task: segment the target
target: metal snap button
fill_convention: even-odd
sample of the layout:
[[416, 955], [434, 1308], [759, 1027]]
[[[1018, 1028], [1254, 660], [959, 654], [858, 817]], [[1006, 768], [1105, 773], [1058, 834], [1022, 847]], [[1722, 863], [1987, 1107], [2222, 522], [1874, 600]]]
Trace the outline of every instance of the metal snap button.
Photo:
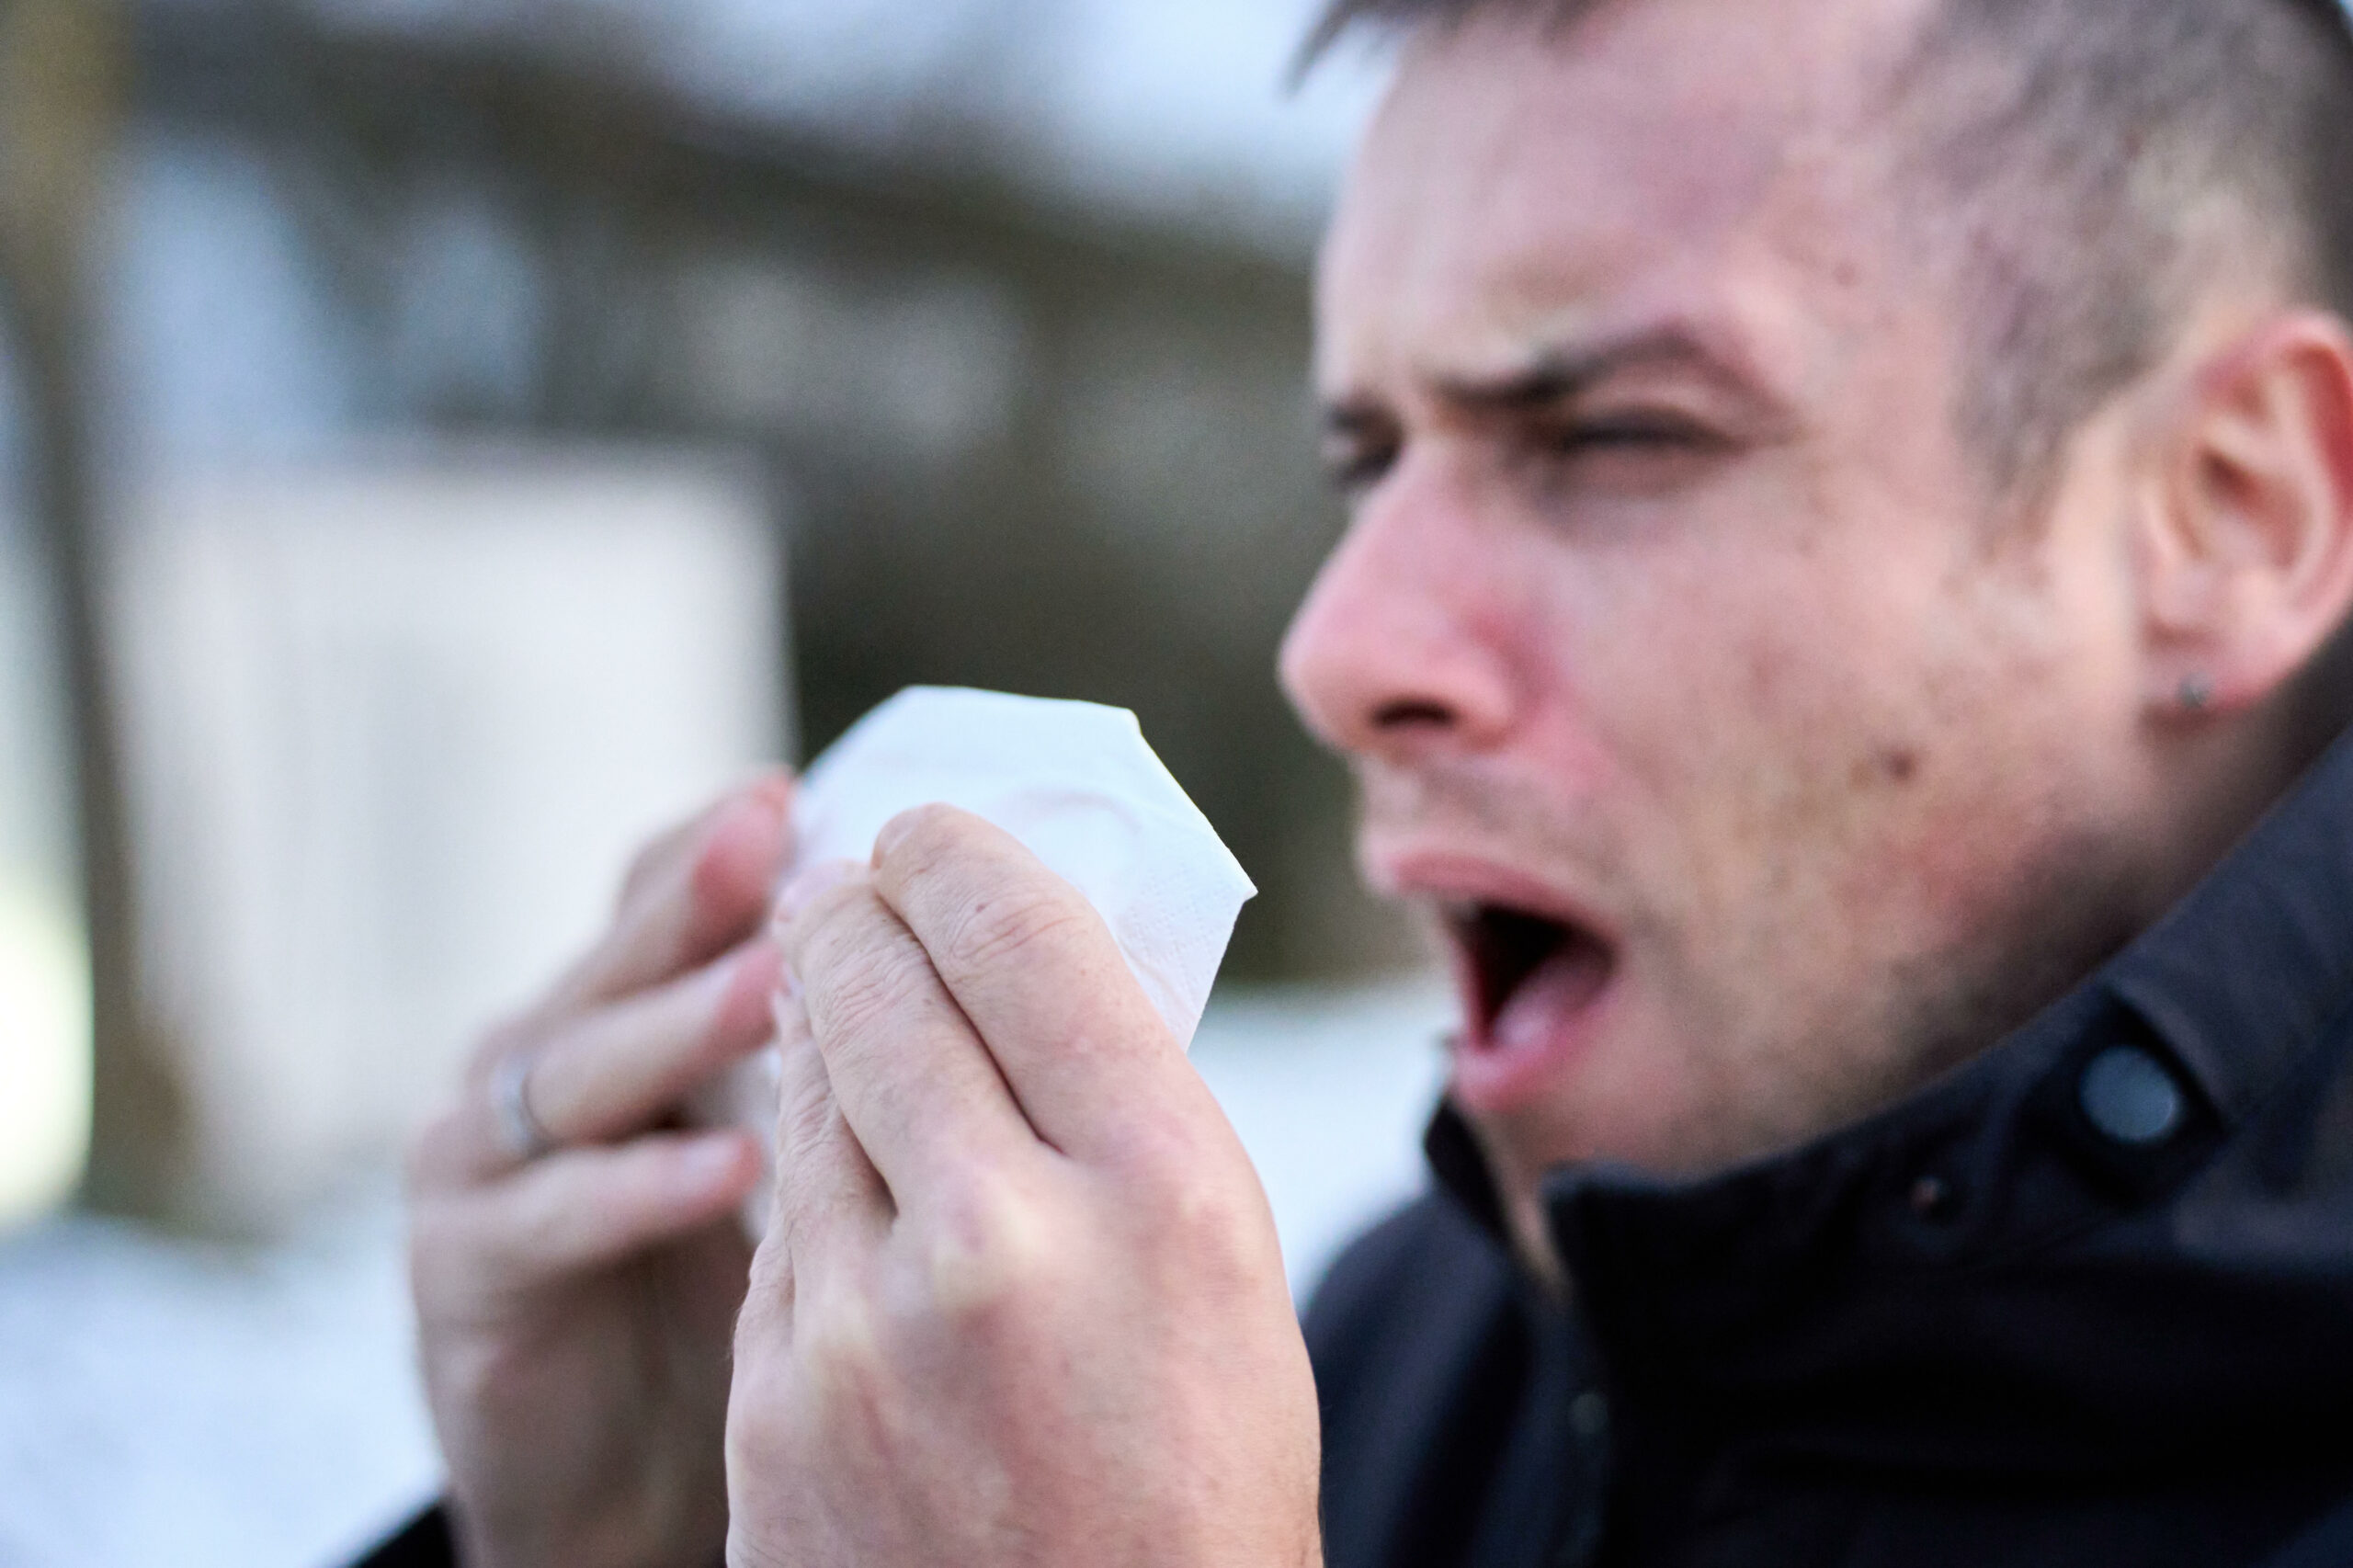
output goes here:
[[1920, 1176], [1913, 1184], [1908, 1194], [1910, 1205], [1916, 1215], [1927, 1221], [1940, 1221], [1950, 1217], [1958, 1207], [1956, 1197], [1949, 1183], [1940, 1176], [1932, 1174]]
[[2180, 1126], [2187, 1111], [2183, 1093], [2170, 1072], [2146, 1051], [2129, 1046], [2113, 1046], [2100, 1052], [2086, 1066], [2078, 1084], [2078, 1102], [2086, 1117], [2097, 1131], [2117, 1142], [2136, 1147], [2151, 1145], [2170, 1137]]

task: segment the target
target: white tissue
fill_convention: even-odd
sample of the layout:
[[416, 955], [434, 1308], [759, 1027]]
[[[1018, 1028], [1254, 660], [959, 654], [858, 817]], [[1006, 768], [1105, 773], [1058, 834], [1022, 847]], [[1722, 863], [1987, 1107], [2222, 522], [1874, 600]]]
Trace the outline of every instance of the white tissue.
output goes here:
[[[796, 795], [793, 871], [829, 859], [868, 860], [881, 828], [905, 809], [941, 802], [972, 812], [1007, 831], [1086, 896], [1102, 916], [1133, 975], [1181, 1046], [1189, 1048], [1241, 907], [1256, 890], [1209, 823], [1143, 740], [1136, 718], [1124, 709], [961, 688], [910, 687], [867, 714], [809, 768]], [[776, 1053], [768, 1051], [697, 1102], [704, 1120], [736, 1122], [771, 1138], [776, 1116]], [[746, 1207], [745, 1224], [756, 1238], [764, 1229], [768, 1192], [765, 1183]]]
[[1241, 907], [1256, 890], [1208, 822], [1143, 740], [1135, 716], [1124, 709], [961, 688], [909, 687], [858, 722], [808, 770], [796, 802], [796, 867], [833, 859], [868, 860], [880, 829], [904, 810], [938, 801], [966, 810], [1005, 829], [1083, 893], [1104, 918], [1132, 972], [1181, 1045], [1192, 1040]]

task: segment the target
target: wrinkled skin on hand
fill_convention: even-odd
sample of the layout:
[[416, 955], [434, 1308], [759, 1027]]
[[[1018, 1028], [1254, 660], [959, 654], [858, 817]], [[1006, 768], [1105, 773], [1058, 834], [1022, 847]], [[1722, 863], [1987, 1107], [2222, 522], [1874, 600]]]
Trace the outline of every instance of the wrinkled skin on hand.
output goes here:
[[[484, 1041], [461, 1096], [419, 1141], [411, 1166], [411, 1266], [428, 1400], [449, 1468], [451, 1520], [468, 1568], [708, 1568], [722, 1557], [727, 1528], [722, 1449], [730, 1335], [746, 1283], [750, 1254], [735, 1210], [760, 1177], [760, 1152], [743, 1131], [676, 1131], [681, 1103], [694, 1088], [768, 1040], [779, 956], [762, 933], [770, 890], [788, 854], [788, 785], [775, 778], [744, 790], [646, 850], [630, 877], [611, 930], [544, 999]], [[529, 1058], [528, 1104], [560, 1148], [525, 1164], [503, 1145], [486, 1086], [497, 1064], [517, 1051]]]
[[780, 937], [789, 968], [777, 1212], [757, 1255], [738, 1333], [726, 1443], [733, 1568], [872, 1568], [1143, 1565], [1291, 1568], [1318, 1562], [1318, 1427], [1312, 1380], [1265, 1198], [1237, 1139], [1084, 900], [1007, 836], [975, 818], [935, 806], [903, 816], [881, 836], [871, 869], [844, 868], [788, 892]]

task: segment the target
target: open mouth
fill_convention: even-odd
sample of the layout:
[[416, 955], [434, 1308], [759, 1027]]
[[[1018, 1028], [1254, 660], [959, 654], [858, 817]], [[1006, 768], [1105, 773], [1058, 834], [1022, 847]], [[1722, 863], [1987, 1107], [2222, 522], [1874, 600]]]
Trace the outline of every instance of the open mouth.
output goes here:
[[1518, 1055], [1565, 1043], [1574, 1028], [1608, 985], [1617, 967], [1613, 945], [1597, 934], [1575, 923], [1496, 903], [1475, 903], [1450, 906], [1445, 913], [1462, 977], [1469, 1027], [1463, 1045], [1471, 1051]]

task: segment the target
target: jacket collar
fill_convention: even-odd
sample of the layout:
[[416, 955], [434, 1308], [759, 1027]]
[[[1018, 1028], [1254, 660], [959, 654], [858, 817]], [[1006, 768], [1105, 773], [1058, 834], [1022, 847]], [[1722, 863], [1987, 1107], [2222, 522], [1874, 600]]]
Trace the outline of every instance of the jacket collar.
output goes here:
[[2239, 1122], [2353, 1000], [2353, 735], [2339, 740], [2290, 797], [2268, 815], [2223, 865], [2097, 976], [2093, 983], [2132, 1007], [2165, 1040], [2228, 1124]]

